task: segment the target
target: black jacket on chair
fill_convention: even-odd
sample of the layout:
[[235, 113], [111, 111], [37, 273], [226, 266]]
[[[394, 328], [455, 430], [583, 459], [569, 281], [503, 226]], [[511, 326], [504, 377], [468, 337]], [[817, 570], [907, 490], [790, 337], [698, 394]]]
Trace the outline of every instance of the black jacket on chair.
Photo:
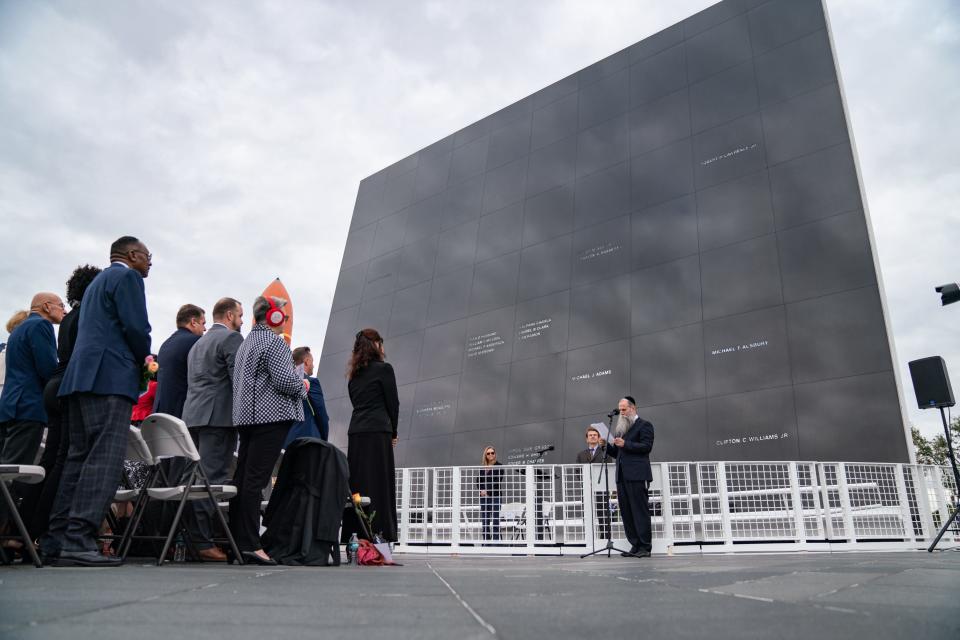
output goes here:
[[358, 372], [349, 382], [348, 389], [353, 408], [348, 434], [369, 433], [390, 433], [396, 439], [399, 413], [399, 402], [395, 375], [392, 366], [386, 362], [374, 361]]
[[346, 456], [334, 446], [318, 438], [299, 438], [294, 440], [283, 456], [277, 481], [263, 517], [263, 524], [268, 528], [261, 537], [264, 550], [280, 564], [291, 565], [324, 566], [340, 564], [338, 535], [345, 504], [350, 498], [348, 466]]

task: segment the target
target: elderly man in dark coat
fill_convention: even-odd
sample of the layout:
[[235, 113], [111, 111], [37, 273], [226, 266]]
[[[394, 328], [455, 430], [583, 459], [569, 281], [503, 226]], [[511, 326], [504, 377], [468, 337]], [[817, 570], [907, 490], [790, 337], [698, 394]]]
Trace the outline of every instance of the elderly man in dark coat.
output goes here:
[[622, 520], [627, 538], [631, 544], [631, 551], [620, 554], [629, 557], [650, 557], [652, 545], [652, 535], [649, 505], [649, 486], [653, 479], [649, 456], [654, 444], [654, 429], [652, 424], [637, 415], [636, 402], [631, 396], [626, 396], [619, 401], [618, 408], [621, 415], [612, 433], [613, 440], [608, 446], [608, 453], [617, 459], [616, 480]]
[[66, 400], [64, 423], [70, 434], [70, 446], [51, 520], [48, 538], [51, 546], [43, 550], [48, 557], [59, 556], [59, 564], [82, 566], [117, 566], [121, 561], [101, 555], [97, 550], [96, 534], [117, 487], [125, 453], [132, 407], [138, 397], [144, 360], [150, 353], [151, 340], [143, 280], [148, 275], [153, 258], [145, 245], [134, 237], [124, 236], [113, 243], [110, 250], [111, 265], [95, 278], [84, 295], [76, 344], [58, 394]]

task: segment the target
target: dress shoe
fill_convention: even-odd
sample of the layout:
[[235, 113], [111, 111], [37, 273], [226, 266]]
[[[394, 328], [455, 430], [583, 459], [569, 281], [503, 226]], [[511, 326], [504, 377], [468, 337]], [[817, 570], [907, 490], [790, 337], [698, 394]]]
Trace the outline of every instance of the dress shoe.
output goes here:
[[277, 562], [271, 558], [267, 558], [265, 559], [255, 552], [246, 551], [242, 551], [241, 554], [245, 563], [248, 564], [254, 564], [264, 566], [276, 566]]
[[200, 559], [205, 562], [227, 562], [227, 555], [222, 550], [215, 546], [213, 547], [198, 550], [197, 554]]
[[50, 551], [46, 551], [41, 547], [36, 550], [41, 561], [46, 565], [53, 564], [59, 559], [60, 555], [60, 550]]
[[60, 555], [55, 565], [60, 567], [69, 566], [96, 567], [116, 567], [122, 565], [122, 560], [119, 558], [105, 556], [96, 551], [61, 551]]
[[649, 551], [644, 550], [640, 550], [636, 552], [631, 554], [633, 557], [640, 558], [644, 558], [651, 557], [651, 552]]

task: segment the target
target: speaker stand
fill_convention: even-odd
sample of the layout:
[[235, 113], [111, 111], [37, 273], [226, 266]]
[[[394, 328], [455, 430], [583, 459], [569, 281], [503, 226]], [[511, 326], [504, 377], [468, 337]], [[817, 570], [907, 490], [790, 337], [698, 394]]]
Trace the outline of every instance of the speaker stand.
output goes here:
[[955, 483], [953, 512], [940, 529], [937, 535], [929, 547], [927, 552], [933, 552], [940, 540], [957, 519], [960, 512], [960, 474], [952, 445], [952, 438], [944, 409], [941, 405], [939, 408], [944, 428], [948, 451], [954, 477]]

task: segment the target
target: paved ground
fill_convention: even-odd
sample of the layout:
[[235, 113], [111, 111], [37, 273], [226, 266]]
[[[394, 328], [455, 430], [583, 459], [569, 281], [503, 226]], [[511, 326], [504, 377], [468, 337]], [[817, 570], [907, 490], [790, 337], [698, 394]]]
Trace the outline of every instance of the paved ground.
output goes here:
[[398, 556], [404, 567], [278, 568], [229, 567], [224, 565], [168, 565], [162, 568], [133, 562], [119, 569], [0, 567], [0, 638], [79, 639], [228, 638], [232, 640], [286, 638], [515, 638], [860, 638], [960, 638], [960, 552], [946, 551], [933, 554], [914, 552], [653, 557], [648, 559], [503, 558]]

